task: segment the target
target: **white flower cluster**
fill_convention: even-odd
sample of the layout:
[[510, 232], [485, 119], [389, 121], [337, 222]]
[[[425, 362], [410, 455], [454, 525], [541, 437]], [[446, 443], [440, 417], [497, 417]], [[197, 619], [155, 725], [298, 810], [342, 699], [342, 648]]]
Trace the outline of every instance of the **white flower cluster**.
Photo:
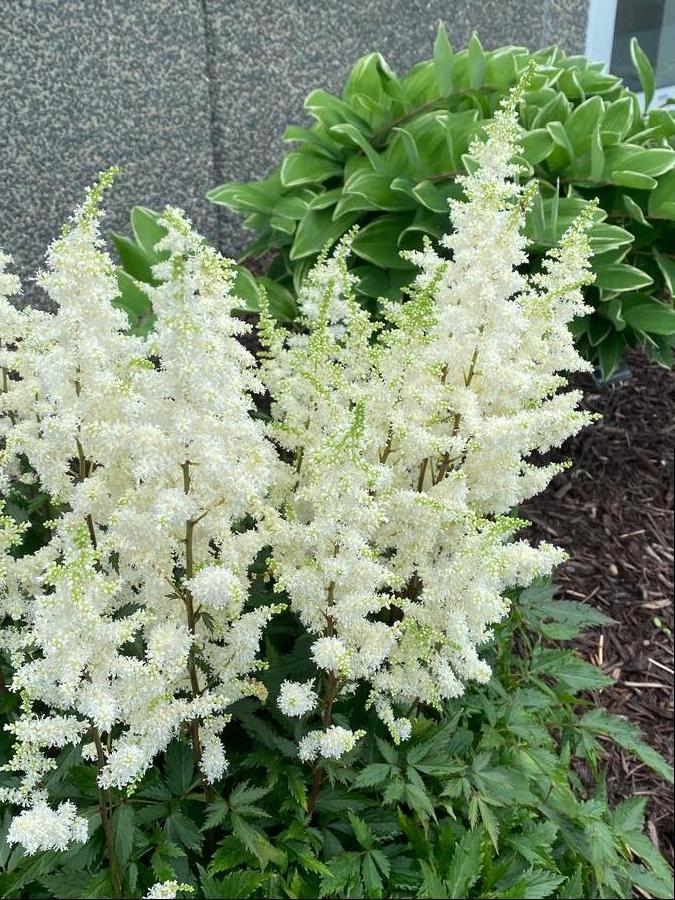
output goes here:
[[168, 881], [155, 883], [148, 891], [144, 900], [175, 900], [179, 891], [187, 893], [194, 893], [194, 887], [185, 883], [179, 883], [173, 879]]
[[[579, 393], [558, 390], [567, 383], [561, 372], [585, 368], [566, 325], [585, 310], [580, 289], [590, 281], [588, 232], [590, 215], [574, 224], [534, 278], [521, 274], [527, 258], [523, 224], [532, 193], [518, 184], [516, 109], [520, 87], [487, 126], [487, 140], [472, 145], [473, 172], [460, 180], [466, 197], [451, 204], [452, 231], [442, 238], [439, 253], [429, 246], [409, 256], [421, 269], [405, 305], [389, 305], [379, 334], [353, 296], [353, 279], [346, 266], [352, 235], [345, 237], [331, 258], [321, 258], [300, 299], [309, 335], [282, 336], [264, 311], [261, 332], [267, 344], [265, 379], [273, 399], [271, 435], [296, 462], [288, 467], [280, 507], [268, 517], [273, 572], [303, 624], [316, 639], [310, 651], [323, 685], [324, 710], [362, 681], [370, 684], [370, 701], [397, 741], [410, 736], [410, 720], [396, 712], [420, 702], [435, 706], [462, 693], [468, 680], [488, 681], [491, 670], [478, 653], [508, 609], [507, 590], [549, 573], [564, 554], [546, 543], [534, 547], [513, 537], [524, 523], [508, 514], [512, 508], [543, 489], [560, 467], [536, 465], [532, 456], [562, 442], [590, 419], [577, 409]], [[311, 732], [301, 742], [301, 758], [334, 757], [352, 741], [324, 715], [324, 731]], [[280, 707], [293, 715], [284, 689]]]
[[33, 554], [12, 555], [22, 532], [9, 516], [0, 517], [0, 601], [3, 622], [0, 641], [14, 668], [11, 690], [22, 696], [22, 714], [9, 728], [15, 736], [14, 755], [7, 768], [19, 774], [14, 787], [0, 789], [0, 799], [27, 807], [11, 826], [9, 837], [31, 852], [85, 839], [86, 825], [68, 802], [51, 811], [44, 780], [55, 766], [55, 750], [74, 744], [97, 763], [100, 788], [133, 786], [174, 737], [188, 732], [206, 781], [216, 781], [228, 765], [219, 734], [227, 721], [226, 708], [243, 695], [264, 693], [254, 677], [261, 632], [275, 608], [243, 609], [248, 590], [248, 567], [263, 543], [256, 527], [241, 527], [246, 517], [258, 517], [277, 464], [277, 455], [251, 411], [251, 393], [261, 389], [252, 372], [253, 359], [237, 338], [247, 326], [232, 316], [231, 265], [205, 244], [178, 210], [167, 209], [161, 222], [167, 233], [157, 248], [164, 260], [155, 267], [156, 286], [147, 288], [157, 322], [146, 340], [128, 335], [126, 315], [114, 306], [118, 291], [114, 268], [99, 236], [100, 198], [113, 173], [107, 173], [49, 250], [47, 270], [38, 278], [54, 305], [54, 312], [15, 309], [6, 298], [19, 287], [0, 257], [0, 364], [4, 376], [0, 396], [0, 493], [39, 491], [48, 495], [53, 513], [48, 544]]
[[[567, 325], [584, 310], [581, 288], [590, 281], [588, 230], [592, 214], [574, 224], [535, 277], [522, 275], [527, 256], [522, 224], [533, 193], [518, 184], [516, 109], [520, 86], [487, 127], [487, 141], [472, 144], [472, 173], [461, 179], [466, 199], [451, 202], [452, 229], [439, 244], [409, 255], [420, 269], [405, 305], [387, 305], [384, 323], [376, 326], [354, 297], [355, 277], [347, 271], [351, 233], [309, 273], [300, 300], [307, 332], [289, 335], [276, 329], [262, 301], [261, 334], [266, 343], [260, 381], [238, 336], [248, 327], [232, 316], [231, 265], [205, 244], [177, 209], [165, 210], [154, 285], [146, 287], [157, 321], [147, 338], [132, 337], [116, 304], [115, 271], [99, 237], [100, 195], [112, 176], [104, 176], [49, 251], [47, 271], [39, 277], [56, 311], [16, 310], [7, 299], [20, 288], [0, 254], [0, 497], [15, 491], [48, 496], [52, 513], [47, 544], [33, 553], [17, 553], [25, 527], [0, 514], [0, 644], [14, 667], [11, 689], [22, 696], [22, 713], [13, 723], [15, 784], [0, 790], [0, 799], [23, 806], [7, 837], [31, 852], [86, 838], [86, 825], [71, 802], [48, 807], [48, 782], [58, 749], [75, 744], [97, 766], [100, 789], [132, 787], [172, 739], [182, 734], [190, 739], [205, 782], [214, 783], [228, 767], [221, 736], [231, 703], [250, 693], [264, 699], [265, 689], [254, 677], [262, 631], [278, 606], [247, 607], [250, 563], [263, 547], [271, 547], [269, 569], [310, 637], [314, 679], [282, 682], [276, 705], [287, 717], [321, 716], [321, 725], [300, 740], [299, 757], [309, 763], [344, 757], [364, 733], [333, 722], [333, 706], [365, 682], [372, 705], [397, 742], [410, 736], [409, 710], [419, 702], [437, 707], [491, 673], [479, 650], [508, 609], [507, 591], [548, 573], [564, 556], [548, 543], [535, 547], [514, 537], [522, 524], [509, 510], [545, 487], [560, 466], [537, 466], [534, 455], [559, 444], [589, 421], [561, 373], [583, 368]], [[273, 417], [267, 427], [252, 415], [251, 394], [270, 390]], [[155, 885], [148, 896], [173, 896], [181, 887], [171, 882]]]

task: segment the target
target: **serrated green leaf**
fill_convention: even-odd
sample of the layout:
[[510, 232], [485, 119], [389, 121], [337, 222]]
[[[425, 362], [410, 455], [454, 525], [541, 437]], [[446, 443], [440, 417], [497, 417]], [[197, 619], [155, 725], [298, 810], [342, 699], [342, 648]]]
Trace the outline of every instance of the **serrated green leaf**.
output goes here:
[[129, 803], [124, 803], [116, 808], [112, 817], [112, 826], [115, 854], [121, 868], [125, 868], [131, 856], [134, 840], [134, 824], [135, 816], [133, 806]]
[[217, 879], [203, 869], [200, 869], [200, 883], [203, 895], [206, 900], [222, 900], [222, 898], [231, 898], [231, 900], [245, 900], [253, 894], [260, 886], [263, 880], [262, 874], [251, 870], [235, 871]]
[[174, 796], [179, 796], [188, 792], [194, 780], [194, 757], [191, 748], [184, 742], [176, 740], [169, 747], [165, 754], [166, 772], [166, 783]]
[[594, 709], [584, 714], [579, 722], [579, 727], [587, 729], [593, 733], [607, 736], [634, 755], [670, 783], [673, 783], [673, 769], [661, 755], [644, 741], [642, 734], [637, 727], [624, 718], [609, 713], [601, 709]]
[[457, 844], [450, 863], [445, 880], [448, 886], [448, 896], [457, 898], [469, 896], [468, 891], [476, 883], [482, 872], [482, 844], [485, 833], [481, 825], [474, 830], [466, 832]]

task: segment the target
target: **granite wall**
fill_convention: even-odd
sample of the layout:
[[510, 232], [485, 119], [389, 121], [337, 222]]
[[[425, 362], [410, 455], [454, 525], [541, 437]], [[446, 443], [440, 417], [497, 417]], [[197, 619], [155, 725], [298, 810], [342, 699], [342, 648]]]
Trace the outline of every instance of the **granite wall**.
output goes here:
[[[303, 118], [302, 100], [315, 87], [338, 91], [355, 58], [379, 49], [399, 71], [430, 55], [436, 21], [443, 18], [454, 46], [462, 47], [475, 29], [486, 48], [513, 42], [535, 48], [554, 42], [571, 52], [583, 51], [588, 0], [343, 0], [338, 4], [308, 0], [5, 0], [0, 34], [0, 246], [13, 254], [24, 281], [40, 266], [44, 248], [97, 172], [115, 162], [124, 168], [108, 204], [106, 227], [126, 231], [129, 208], [136, 203], [156, 208], [168, 202], [184, 207], [204, 233], [226, 250], [235, 251], [243, 240], [237, 220], [203, 200], [206, 190], [222, 181], [263, 175], [278, 158], [284, 125]], [[25, 284], [25, 299], [40, 303], [35, 287]]]

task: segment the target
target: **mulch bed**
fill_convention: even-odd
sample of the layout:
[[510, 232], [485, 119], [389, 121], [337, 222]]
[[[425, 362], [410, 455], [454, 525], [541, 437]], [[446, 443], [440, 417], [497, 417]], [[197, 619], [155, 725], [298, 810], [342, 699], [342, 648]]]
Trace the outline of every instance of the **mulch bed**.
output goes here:
[[[587, 636], [580, 642], [580, 651], [616, 681], [599, 696], [599, 702], [611, 712], [625, 716], [642, 728], [649, 742], [672, 762], [673, 756], [673, 472], [675, 437], [675, 374], [650, 363], [635, 352], [628, 357], [634, 376], [614, 387], [600, 389], [588, 375], [574, 379], [585, 392], [584, 408], [603, 414], [603, 419], [563, 446], [563, 456], [573, 459], [574, 467], [558, 476], [545, 492], [520, 508], [524, 516], [533, 523], [529, 531], [532, 538], [549, 540], [568, 550], [571, 558], [557, 570], [556, 581], [567, 598], [588, 601], [616, 620], [617, 624]], [[673, 861], [673, 789], [619, 748], [610, 747], [608, 787], [613, 803], [634, 795], [648, 796], [648, 827], [651, 838], [665, 856]]]

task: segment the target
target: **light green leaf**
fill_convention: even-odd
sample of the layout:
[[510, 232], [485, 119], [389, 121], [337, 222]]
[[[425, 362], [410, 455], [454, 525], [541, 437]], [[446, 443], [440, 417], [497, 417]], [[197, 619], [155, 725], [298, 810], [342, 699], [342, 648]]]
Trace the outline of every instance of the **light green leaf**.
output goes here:
[[555, 144], [563, 150], [567, 156], [568, 160], [573, 160], [575, 153], [564, 126], [561, 122], [556, 121], [552, 121], [545, 125]]
[[353, 243], [353, 251], [360, 257], [382, 268], [409, 268], [410, 263], [401, 257], [398, 248], [399, 236], [412, 222], [412, 216], [391, 214], [379, 217], [369, 224], [359, 232]]
[[675, 296], [675, 260], [670, 256], [663, 255], [654, 248], [654, 257], [663, 276], [666, 286], [671, 297]]
[[587, 149], [589, 141], [595, 130], [599, 128], [599, 124], [604, 115], [604, 104], [601, 98], [596, 95], [583, 102], [574, 109], [565, 123], [564, 128], [576, 155]]
[[520, 142], [523, 149], [523, 155], [530, 164], [534, 165], [545, 159], [550, 153], [554, 145], [554, 141], [549, 131], [545, 128], [538, 128], [530, 131], [524, 134]]
[[468, 49], [468, 68], [470, 85], [472, 89], [477, 90], [482, 87], [484, 81], [486, 66], [486, 55], [476, 33], [474, 32], [469, 42]]
[[622, 195], [622, 200], [624, 207], [631, 218], [646, 227], [652, 227], [651, 223], [646, 219], [642, 207], [631, 197], [627, 194]]
[[655, 80], [654, 71], [651, 62], [638, 43], [637, 38], [631, 37], [630, 48], [631, 58], [637, 72], [640, 83], [645, 96], [644, 106], [647, 110], [653, 98], [655, 87]]
[[609, 177], [611, 182], [617, 185], [643, 190], [651, 190], [655, 188], [657, 184], [657, 180], [648, 175], [638, 172], [627, 170], [613, 170]]
[[605, 380], [609, 379], [616, 369], [623, 356], [625, 347], [625, 342], [622, 336], [616, 332], [612, 332], [601, 342], [598, 348], [598, 360], [602, 376]]
[[320, 183], [335, 175], [339, 174], [342, 170], [341, 164], [332, 160], [306, 152], [298, 151], [286, 155], [283, 161], [281, 169], [281, 181], [284, 187], [288, 187], [311, 183]]
[[592, 136], [590, 145], [591, 155], [591, 164], [590, 173], [592, 181], [600, 181], [605, 165], [605, 157], [600, 134], [599, 126], [596, 125]]
[[602, 267], [596, 274], [596, 286], [605, 290], [615, 292], [631, 291], [638, 290], [653, 283], [651, 277], [640, 269], [622, 263]]
[[623, 313], [625, 321], [633, 328], [638, 329], [648, 334], [667, 335], [675, 334], [675, 310], [656, 300], [629, 307]]
[[675, 169], [660, 177], [657, 185], [650, 195], [648, 209], [649, 215], [658, 218], [671, 219], [675, 219]]
[[453, 75], [454, 53], [452, 46], [448, 38], [445, 26], [441, 21], [439, 23], [433, 50], [433, 59], [435, 75], [439, 94], [444, 97], [450, 95], [453, 89]]
[[314, 210], [310, 208], [298, 225], [290, 254], [291, 260], [295, 261], [307, 256], [319, 253], [326, 244], [333, 244], [358, 220], [358, 213], [350, 213], [333, 220], [331, 209]]

